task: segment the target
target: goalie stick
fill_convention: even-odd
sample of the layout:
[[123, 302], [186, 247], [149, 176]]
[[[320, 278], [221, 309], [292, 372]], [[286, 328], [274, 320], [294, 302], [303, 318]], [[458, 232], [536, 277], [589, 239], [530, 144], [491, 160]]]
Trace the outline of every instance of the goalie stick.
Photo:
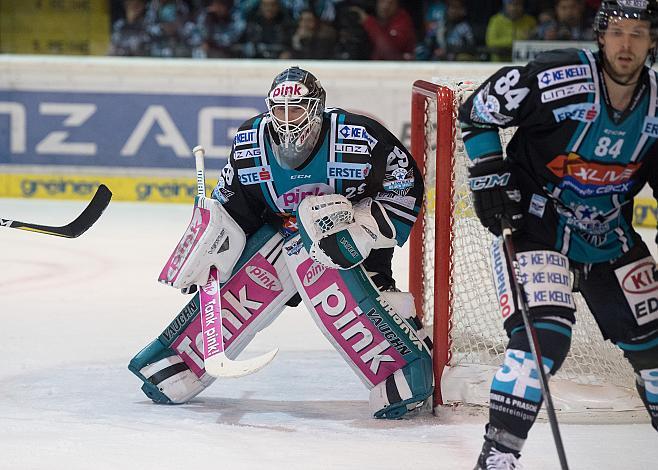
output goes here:
[[88, 230], [100, 217], [108, 205], [112, 197], [112, 193], [107, 186], [101, 184], [98, 188], [92, 199], [84, 210], [77, 218], [68, 224], [63, 226], [49, 226], [23, 222], [7, 219], [0, 218], [0, 227], [11, 228], [28, 231], [67, 238], [74, 238], [78, 237]]
[[[278, 348], [260, 356], [245, 360], [233, 361], [226, 356], [223, 342], [221, 305], [219, 275], [216, 266], [211, 266], [208, 280], [205, 285], [199, 287], [200, 315], [202, 330], [204, 365], [206, 372], [210, 375], [216, 377], [239, 377], [256, 372], [271, 362], [278, 352]], [[204, 157], [205, 151], [202, 146], [198, 146], [193, 149], [196, 164], [198, 197], [195, 202], [195, 206], [199, 204], [200, 199], [205, 197], [205, 180]]]

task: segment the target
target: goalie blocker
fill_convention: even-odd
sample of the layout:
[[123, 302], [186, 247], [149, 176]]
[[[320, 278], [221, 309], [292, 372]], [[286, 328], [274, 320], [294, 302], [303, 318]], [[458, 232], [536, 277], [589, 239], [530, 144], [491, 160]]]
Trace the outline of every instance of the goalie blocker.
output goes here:
[[[256, 334], [276, 319], [287, 303], [298, 291], [319, 327], [370, 390], [370, 405], [375, 417], [396, 418], [421, 405], [434, 389], [429, 342], [413, 312], [413, 300], [410, 294], [397, 292], [379, 292], [361, 266], [340, 271], [326, 267], [311, 259], [297, 236], [285, 243], [281, 235], [267, 224], [250, 237], [230, 277], [221, 287], [224, 314], [223, 325], [226, 356], [235, 359]], [[128, 368], [143, 381], [142, 391], [156, 403], [184, 403], [197, 395], [215, 380], [204, 371], [198, 293], [188, 303], [160, 335], [131, 360]]]

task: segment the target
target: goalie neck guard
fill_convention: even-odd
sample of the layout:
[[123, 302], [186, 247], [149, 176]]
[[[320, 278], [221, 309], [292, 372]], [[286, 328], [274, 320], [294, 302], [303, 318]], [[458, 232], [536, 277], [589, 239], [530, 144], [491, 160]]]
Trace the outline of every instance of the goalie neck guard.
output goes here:
[[269, 119], [270, 133], [273, 139], [273, 150], [278, 162], [282, 167], [290, 169], [299, 167], [310, 154], [317, 140], [321, 127], [326, 94], [319, 81], [313, 74], [298, 67], [290, 67], [275, 77], [266, 100], [269, 113]]

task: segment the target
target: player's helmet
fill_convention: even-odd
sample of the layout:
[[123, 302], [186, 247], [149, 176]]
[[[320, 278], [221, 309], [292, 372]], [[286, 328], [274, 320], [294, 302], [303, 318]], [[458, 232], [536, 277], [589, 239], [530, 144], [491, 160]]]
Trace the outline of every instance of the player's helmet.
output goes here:
[[606, 32], [610, 18], [621, 18], [642, 20], [649, 21], [652, 35], [655, 36], [658, 31], [658, 1], [654, 0], [603, 0], [595, 17], [593, 28], [596, 33]]
[[[658, 36], [658, 0], [603, 0], [594, 19], [593, 30], [598, 35], [604, 33], [607, 29], [611, 18], [634, 19], [648, 21], [650, 24], [650, 31], [652, 38], [656, 39]], [[650, 51], [651, 63], [655, 62], [656, 56], [656, 47]]]
[[274, 150], [278, 160], [283, 165], [290, 168], [294, 168], [304, 160], [314, 145], [322, 125], [322, 119], [325, 103], [326, 94], [319, 81], [314, 75], [307, 71], [295, 66], [287, 69], [275, 77], [266, 100], [271, 128], [275, 146]]

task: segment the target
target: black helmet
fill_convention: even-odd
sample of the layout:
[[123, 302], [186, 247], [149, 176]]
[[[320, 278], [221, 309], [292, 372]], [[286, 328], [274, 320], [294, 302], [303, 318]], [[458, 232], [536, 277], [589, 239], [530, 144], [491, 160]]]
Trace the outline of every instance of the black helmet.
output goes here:
[[[643, 20], [650, 22], [650, 31], [651, 37], [655, 40], [658, 36], [658, 1], [654, 0], [603, 0], [594, 19], [593, 29], [597, 36], [605, 32], [609, 25], [610, 18], [621, 18]], [[658, 52], [655, 47], [648, 51], [648, 58], [651, 65], [656, 62], [656, 56]], [[599, 42], [599, 49], [603, 51], [603, 45]]]
[[318, 79], [314, 75], [307, 71], [295, 66], [288, 68], [276, 76], [272, 84], [266, 100], [268, 110], [269, 128], [272, 139], [274, 155], [281, 165], [286, 168], [296, 168], [309, 156], [319, 136], [322, 125], [326, 94]]
[[[324, 110], [326, 94], [319, 81], [313, 74], [295, 66], [287, 69], [276, 76], [272, 84], [266, 100], [272, 125], [280, 140], [282, 145], [294, 143], [300, 138], [306, 135], [309, 128], [321, 121], [321, 117]], [[287, 117], [292, 108], [305, 109], [306, 113], [302, 118], [292, 121]], [[281, 111], [275, 115], [277, 108]]]
[[655, 0], [603, 0], [595, 17], [593, 27], [595, 33], [602, 33], [606, 31], [611, 17], [633, 19], [649, 21], [652, 36], [656, 36], [658, 32], [658, 2]]

